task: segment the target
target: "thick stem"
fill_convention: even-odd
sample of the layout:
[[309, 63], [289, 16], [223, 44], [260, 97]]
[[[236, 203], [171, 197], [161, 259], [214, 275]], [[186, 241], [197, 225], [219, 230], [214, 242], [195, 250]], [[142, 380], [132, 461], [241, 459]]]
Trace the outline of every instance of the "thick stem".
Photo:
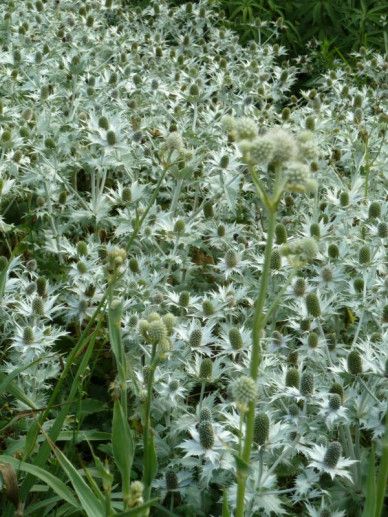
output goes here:
[[[250, 365], [250, 375], [253, 380], [257, 380], [261, 356], [261, 344], [260, 346], [261, 335], [266, 319], [263, 313], [264, 305], [269, 282], [271, 257], [276, 219], [276, 208], [271, 207], [267, 207], [268, 219], [267, 241], [266, 244], [263, 269], [261, 277], [259, 291], [255, 306], [252, 331], [252, 340], [253, 344]], [[251, 451], [254, 433], [255, 404], [251, 401], [247, 415], [245, 436], [242, 459], [245, 464], [249, 465]], [[236, 517], [243, 517], [245, 505], [245, 490], [248, 471], [238, 468], [237, 473], [237, 498]]]

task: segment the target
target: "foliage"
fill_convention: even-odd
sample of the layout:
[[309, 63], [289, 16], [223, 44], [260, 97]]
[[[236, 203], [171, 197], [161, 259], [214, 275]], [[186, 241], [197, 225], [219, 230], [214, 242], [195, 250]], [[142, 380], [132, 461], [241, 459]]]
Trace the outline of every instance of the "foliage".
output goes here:
[[226, 515], [362, 515], [382, 512], [387, 470], [386, 394], [388, 322], [386, 261], [387, 227], [386, 115], [382, 107], [387, 60], [371, 49], [353, 53], [354, 70], [339, 63], [317, 79], [317, 87], [290, 94], [305, 66], [289, 59], [276, 23], [266, 22], [266, 39], [243, 47], [234, 32], [220, 25], [219, 15], [207, 1], [174, 7], [160, 0], [145, 8], [122, 9], [121, 2], [15, 2], [8, 0], [0, 5], [1, 70], [0, 139], [0, 362], [1, 432], [0, 449], [1, 516]]
[[335, 0], [295, 0], [284, 2], [273, 0], [215, 0], [215, 3], [225, 10], [226, 18], [226, 23], [240, 34], [243, 42], [253, 39], [257, 41], [264, 41], [268, 36], [268, 22], [277, 21], [279, 28], [281, 41], [290, 51], [295, 56], [311, 52], [311, 44], [316, 40], [317, 54], [325, 68], [332, 66], [335, 58], [349, 59], [349, 54], [353, 51], [357, 51], [362, 47], [375, 49], [381, 52], [387, 52], [387, 46], [386, 3], [381, 0], [354, 0], [339, 2]]

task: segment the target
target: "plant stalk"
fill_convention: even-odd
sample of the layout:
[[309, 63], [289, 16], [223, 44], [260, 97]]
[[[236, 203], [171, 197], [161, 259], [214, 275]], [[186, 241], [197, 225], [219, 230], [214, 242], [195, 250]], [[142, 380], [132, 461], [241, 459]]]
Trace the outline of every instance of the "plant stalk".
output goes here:
[[[259, 292], [255, 304], [252, 332], [252, 339], [253, 345], [250, 366], [250, 375], [252, 379], [256, 381], [258, 377], [259, 366], [261, 361], [261, 335], [266, 319], [263, 312], [269, 281], [271, 256], [275, 229], [277, 207], [269, 204], [265, 204], [268, 216], [268, 227], [263, 269], [260, 282]], [[254, 434], [255, 402], [251, 402], [247, 413], [245, 437], [242, 455], [243, 464], [247, 465], [245, 470], [240, 467], [237, 470], [237, 503], [235, 517], [244, 517], [245, 505], [245, 493], [248, 468]]]

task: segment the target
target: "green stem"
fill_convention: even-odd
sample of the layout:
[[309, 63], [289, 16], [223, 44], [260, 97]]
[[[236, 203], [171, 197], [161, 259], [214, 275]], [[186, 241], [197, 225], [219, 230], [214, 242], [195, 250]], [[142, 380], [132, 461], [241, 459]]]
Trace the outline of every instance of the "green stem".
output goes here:
[[[277, 207], [270, 204], [266, 205], [268, 217], [268, 227], [263, 269], [260, 282], [260, 286], [258, 296], [255, 303], [252, 333], [252, 339], [253, 345], [250, 366], [250, 375], [253, 380], [257, 381], [261, 355], [261, 346], [260, 341], [262, 332], [266, 319], [263, 312], [270, 274], [270, 265], [276, 219], [276, 212]], [[255, 403], [251, 402], [248, 409], [244, 444], [242, 458], [244, 464], [249, 465], [251, 451], [254, 433]], [[237, 469], [237, 498], [236, 517], [243, 517], [245, 506], [245, 492], [247, 476], [247, 470], [242, 470], [241, 467]]]
[[200, 398], [199, 402], [199, 406], [200, 412], [202, 409], [203, 400], [204, 396], [206, 383], [207, 382], [203, 381], [202, 380], [201, 385]]
[[152, 469], [149, 438], [152, 431], [151, 426], [151, 408], [154, 374], [157, 364], [156, 350], [157, 346], [153, 344], [151, 356], [150, 369], [148, 373], [147, 386], [147, 394], [144, 418], [144, 432], [143, 436], [144, 452], [144, 471], [143, 475], [144, 483], [144, 501], [146, 502], [149, 500], [151, 492], [151, 483], [146, 482], [146, 480], [150, 479], [150, 473]]

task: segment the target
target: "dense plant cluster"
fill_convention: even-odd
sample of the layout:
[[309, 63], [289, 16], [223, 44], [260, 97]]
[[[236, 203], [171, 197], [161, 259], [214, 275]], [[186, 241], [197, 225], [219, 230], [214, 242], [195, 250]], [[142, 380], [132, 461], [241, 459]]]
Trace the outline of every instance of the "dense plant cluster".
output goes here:
[[[0, 503], [1, 515], [66, 515], [238, 515], [269, 515], [351, 516], [380, 514], [384, 487], [388, 315], [386, 263], [388, 229], [387, 182], [385, 134], [387, 119], [383, 104], [386, 57], [366, 50], [353, 56], [359, 65], [354, 70], [338, 68], [320, 77], [317, 88], [289, 94], [300, 72], [277, 40], [278, 28], [274, 23], [268, 42], [242, 47], [233, 31], [218, 26], [216, 12], [204, 1], [173, 8], [161, 0], [142, 10], [123, 9], [114, 1], [7, 2], [0, 4], [1, 70], [0, 141], [2, 156], [0, 167], [0, 394], [2, 398], [0, 476], [4, 497]], [[380, 483], [373, 483], [380, 463]]]
[[277, 1], [249, 0], [214, 0], [215, 5], [224, 10], [225, 16], [225, 22], [238, 32], [243, 42], [266, 38], [268, 33], [268, 22], [276, 20], [279, 31], [280, 40], [294, 56], [305, 55], [311, 59], [312, 46], [317, 46], [318, 50], [313, 56], [313, 68], [315, 72], [320, 69], [335, 65], [335, 60], [339, 58], [345, 63], [352, 60], [351, 52], [357, 51], [362, 47], [370, 48], [380, 52], [387, 52], [386, 25], [386, 8], [384, 0], [350, 0], [346, 2], [338, 2], [334, 0], [290, 0], [286, 2]]

